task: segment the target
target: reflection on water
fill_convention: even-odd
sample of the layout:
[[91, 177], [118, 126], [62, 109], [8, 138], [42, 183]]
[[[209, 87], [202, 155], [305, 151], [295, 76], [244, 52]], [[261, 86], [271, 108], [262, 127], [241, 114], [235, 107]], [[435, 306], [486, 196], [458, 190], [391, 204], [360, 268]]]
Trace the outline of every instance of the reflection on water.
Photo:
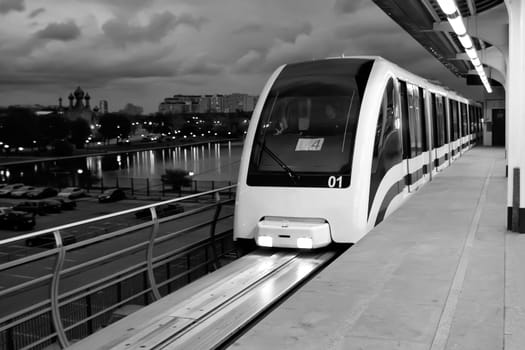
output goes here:
[[86, 159], [87, 168], [94, 174], [100, 177], [160, 178], [166, 169], [184, 169], [195, 174], [194, 179], [201, 180], [236, 181], [242, 147], [229, 144], [214, 144], [210, 144], [188, 147], [177, 147], [168, 149], [150, 150], [117, 155], [90, 157]]
[[[88, 171], [93, 175], [103, 179], [104, 183], [113, 183], [116, 178], [135, 178], [150, 179], [155, 182], [160, 181], [160, 177], [164, 174], [166, 169], [183, 169], [193, 172], [195, 180], [208, 181], [227, 181], [236, 182], [240, 158], [242, 150], [242, 145], [229, 143], [222, 144], [208, 143], [196, 146], [187, 146], [153, 150], [137, 151], [125, 153], [57, 161], [35, 163], [26, 165], [4, 167], [0, 172], [0, 178], [4, 181], [19, 181], [31, 184], [43, 184], [57, 182], [50, 180], [65, 177], [72, 178]], [[71, 185], [71, 179], [67, 181]]]

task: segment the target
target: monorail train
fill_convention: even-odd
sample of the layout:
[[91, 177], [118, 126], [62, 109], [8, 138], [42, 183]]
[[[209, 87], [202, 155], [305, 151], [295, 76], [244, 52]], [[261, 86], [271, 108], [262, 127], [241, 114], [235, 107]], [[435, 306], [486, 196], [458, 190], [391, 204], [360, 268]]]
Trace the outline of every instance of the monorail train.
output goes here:
[[234, 221], [234, 239], [242, 243], [256, 242], [258, 246], [297, 248], [319, 248], [332, 243], [355, 243], [397, 208], [415, 191], [477, 142], [481, 134], [482, 112], [481, 105], [441, 86], [415, 75], [380, 57], [344, 57], [284, 65], [274, 72], [264, 88], [254, 111], [247, 134], [240, 163]]

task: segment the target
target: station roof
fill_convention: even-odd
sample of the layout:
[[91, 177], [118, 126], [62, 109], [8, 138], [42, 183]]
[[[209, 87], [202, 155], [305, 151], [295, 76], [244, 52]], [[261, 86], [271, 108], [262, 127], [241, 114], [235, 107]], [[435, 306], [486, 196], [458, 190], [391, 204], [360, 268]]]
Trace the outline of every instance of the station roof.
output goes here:
[[[475, 69], [469, 60], [458, 59], [457, 55], [464, 52], [462, 45], [454, 32], [440, 31], [434, 30], [434, 25], [447, 21], [447, 16], [442, 12], [437, 0], [373, 0], [375, 4], [397, 23], [429, 52], [454, 74], [459, 77], [470, 78], [468, 72]], [[491, 9], [503, 3], [503, 0], [456, 0], [456, 5], [463, 18], [472, 17]], [[489, 48], [491, 44], [471, 35], [473, 43], [478, 51], [484, 48]], [[473, 79], [467, 79], [467, 83], [477, 85]], [[491, 83], [498, 85], [500, 84], [491, 80]]]

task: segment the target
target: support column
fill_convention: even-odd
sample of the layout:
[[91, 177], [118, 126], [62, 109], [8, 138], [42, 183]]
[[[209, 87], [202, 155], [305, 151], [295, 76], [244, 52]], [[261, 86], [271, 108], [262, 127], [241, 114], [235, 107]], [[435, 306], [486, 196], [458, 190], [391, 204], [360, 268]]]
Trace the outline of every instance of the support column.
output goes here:
[[505, 0], [509, 17], [509, 52], [506, 95], [507, 99], [508, 145], [507, 155], [508, 159], [508, 184], [507, 207], [508, 229], [516, 232], [525, 233], [525, 110], [525, 99], [523, 93], [525, 89], [525, 44], [522, 36], [525, 31], [525, 4], [520, 0]]

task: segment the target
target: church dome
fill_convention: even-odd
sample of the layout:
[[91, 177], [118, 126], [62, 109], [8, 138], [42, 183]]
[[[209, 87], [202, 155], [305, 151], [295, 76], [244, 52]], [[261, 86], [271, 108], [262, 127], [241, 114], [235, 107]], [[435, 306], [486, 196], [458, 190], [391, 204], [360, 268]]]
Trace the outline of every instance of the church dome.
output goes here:
[[78, 86], [74, 92], [74, 95], [77, 100], [79, 100], [83, 99], [85, 94], [83, 90], [79, 87]]

